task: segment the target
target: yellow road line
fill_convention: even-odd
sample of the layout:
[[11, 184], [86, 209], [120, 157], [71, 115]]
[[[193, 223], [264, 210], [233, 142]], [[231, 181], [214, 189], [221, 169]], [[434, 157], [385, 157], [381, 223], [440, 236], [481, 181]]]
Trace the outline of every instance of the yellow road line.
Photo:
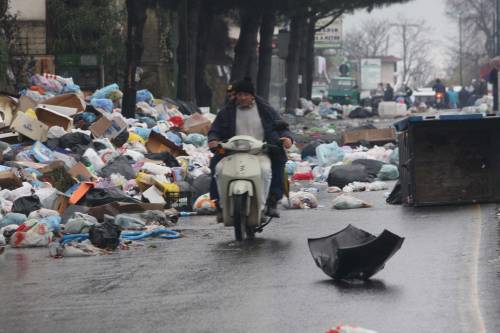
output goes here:
[[482, 223], [481, 206], [478, 204], [474, 204], [474, 217], [475, 227], [473, 241], [473, 249], [471, 269], [470, 289], [471, 308], [475, 323], [476, 330], [473, 332], [484, 333], [486, 332], [485, 325], [482, 316], [479, 302], [478, 283], [478, 273], [479, 259], [482, 229]]

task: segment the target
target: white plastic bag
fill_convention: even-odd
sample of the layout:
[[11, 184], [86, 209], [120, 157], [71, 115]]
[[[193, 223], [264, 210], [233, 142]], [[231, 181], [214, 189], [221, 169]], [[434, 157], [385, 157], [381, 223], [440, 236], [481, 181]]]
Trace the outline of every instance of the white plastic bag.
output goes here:
[[290, 192], [288, 201], [285, 200], [284, 203], [285, 207], [291, 209], [298, 209], [317, 208], [318, 204], [317, 198], [314, 194], [309, 192], [300, 191], [298, 192]]
[[344, 194], [339, 196], [333, 200], [333, 208], [341, 210], [346, 209], [367, 208], [372, 206], [360, 199], [351, 196], [346, 194]]

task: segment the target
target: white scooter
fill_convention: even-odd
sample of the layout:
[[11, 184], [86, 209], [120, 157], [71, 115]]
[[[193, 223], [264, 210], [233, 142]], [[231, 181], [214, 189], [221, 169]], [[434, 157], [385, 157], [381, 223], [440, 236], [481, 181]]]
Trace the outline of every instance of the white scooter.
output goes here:
[[256, 232], [262, 231], [262, 228], [270, 222], [270, 218], [267, 223], [263, 217], [262, 207], [267, 198], [263, 198], [263, 191], [261, 162], [258, 155], [262, 154], [266, 149], [266, 144], [252, 137], [241, 135], [232, 138], [226, 142], [219, 145], [226, 157], [221, 162], [223, 163], [221, 169], [217, 175], [217, 186], [218, 186], [224, 221], [225, 226], [234, 226], [236, 240], [241, 241], [245, 239], [253, 239]]

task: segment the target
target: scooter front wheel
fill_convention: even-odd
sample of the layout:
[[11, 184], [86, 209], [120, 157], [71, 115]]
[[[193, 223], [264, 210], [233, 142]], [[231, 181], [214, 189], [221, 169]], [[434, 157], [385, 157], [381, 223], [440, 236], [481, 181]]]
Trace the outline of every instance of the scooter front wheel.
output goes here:
[[233, 205], [234, 209], [233, 222], [235, 233], [235, 237], [237, 241], [242, 241], [245, 237], [247, 230], [246, 222], [247, 218], [246, 213], [247, 198], [247, 194], [233, 195]]

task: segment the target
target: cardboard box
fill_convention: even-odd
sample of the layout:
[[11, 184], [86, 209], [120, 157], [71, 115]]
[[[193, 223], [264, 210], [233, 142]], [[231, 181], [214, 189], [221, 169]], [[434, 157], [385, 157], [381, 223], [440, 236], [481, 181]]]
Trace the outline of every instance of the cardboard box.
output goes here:
[[76, 108], [78, 112], [83, 112], [86, 108], [86, 104], [84, 100], [78, 95], [74, 93], [70, 93], [66, 94], [59, 95], [45, 100], [44, 99], [43, 104], [55, 105], [58, 106], [72, 108]]
[[3, 171], [5, 172], [0, 172], [0, 188], [2, 189], [6, 189], [13, 190], [22, 187], [22, 180], [13, 173], [14, 172], [8, 171]]
[[102, 138], [104, 137], [109, 139], [113, 139], [119, 135], [122, 131], [127, 130], [128, 125], [122, 118], [118, 117], [108, 117], [107, 115], [103, 114], [97, 121], [92, 124], [89, 128], [94, 137], [98, 138]]
[[15, 111], [18, 112], [24, 112], [29, 109], [33, 109], [36, 107], [37, 103], [37, 102], [30, 98], [26, 96], [21, 96], [18, 102], [17, 107]]
[[14, 116], [14, 112], [17, 106], [18, 101], [17, 99], [10, 96], [2, 95], [4, 96], [0, 96], [0, 111], [3, 116], [3, 122], [2, 127], [5, 126], [10, 126], [13, 120]]
[[369, 129], [346, 132], [342, 133], [342, 145], [350, 145], [358, 143], [361, 141], [365, 141], [369, 142], [373, 144], [383, 144], [396, 141], [396, 132], [394, 128], [387, 128], [383, 129]]
[[55, 126], [59, 126], [67, 130], [71, 129], [73, 126], [73, 121], [70, 117], [60, 113], [52, 109], [48, 106], [42, 107], [43, 106], [38, 106], [35, 111], [36, 114], [39, 121], [48, 126], [48, 128]]
[[73, 116], [78, 113], [78, 109], [69, 107], [55, 105], [45, 104], [39, 104], [38, 103], [37, 108], [42, 108], [51, 110], [56, 112], [61, 115], [63, 115], [69, 117]]
[[49, 127], [45, 124], [33, 118], [28, 116], [22, 112], [18, 112], [16, 116], [11, 125], [11, 129], [16, 132], [25, 136], [33, 140], [37, 141], [45, 142], [47, 139], [47, 135]]
[[153, 131], [152, 131], [150, 135], [146, 144], [146, 147], [150, 153], [161, 153], [166, 152], [170, 153], [174, 157], [182, 156], [186, 156], [188, 155], [184, 150], [168, 139], [162, 135]]
[[187, 118], [184, 122], [184, 131], [189, 134], [193, 133], [197, 133], [202, 134], [206, 136], [207, 135], [210, 128], [211, 124], [210, 120], [200, 114], [196, 113]]
[[88, 170], [81, 162], [78, 162], [77, 164], [68, 170], [68, 174], [74, 178], [78, 179], [80, 181], [84, 181], [91, 180], [94, 176]]

